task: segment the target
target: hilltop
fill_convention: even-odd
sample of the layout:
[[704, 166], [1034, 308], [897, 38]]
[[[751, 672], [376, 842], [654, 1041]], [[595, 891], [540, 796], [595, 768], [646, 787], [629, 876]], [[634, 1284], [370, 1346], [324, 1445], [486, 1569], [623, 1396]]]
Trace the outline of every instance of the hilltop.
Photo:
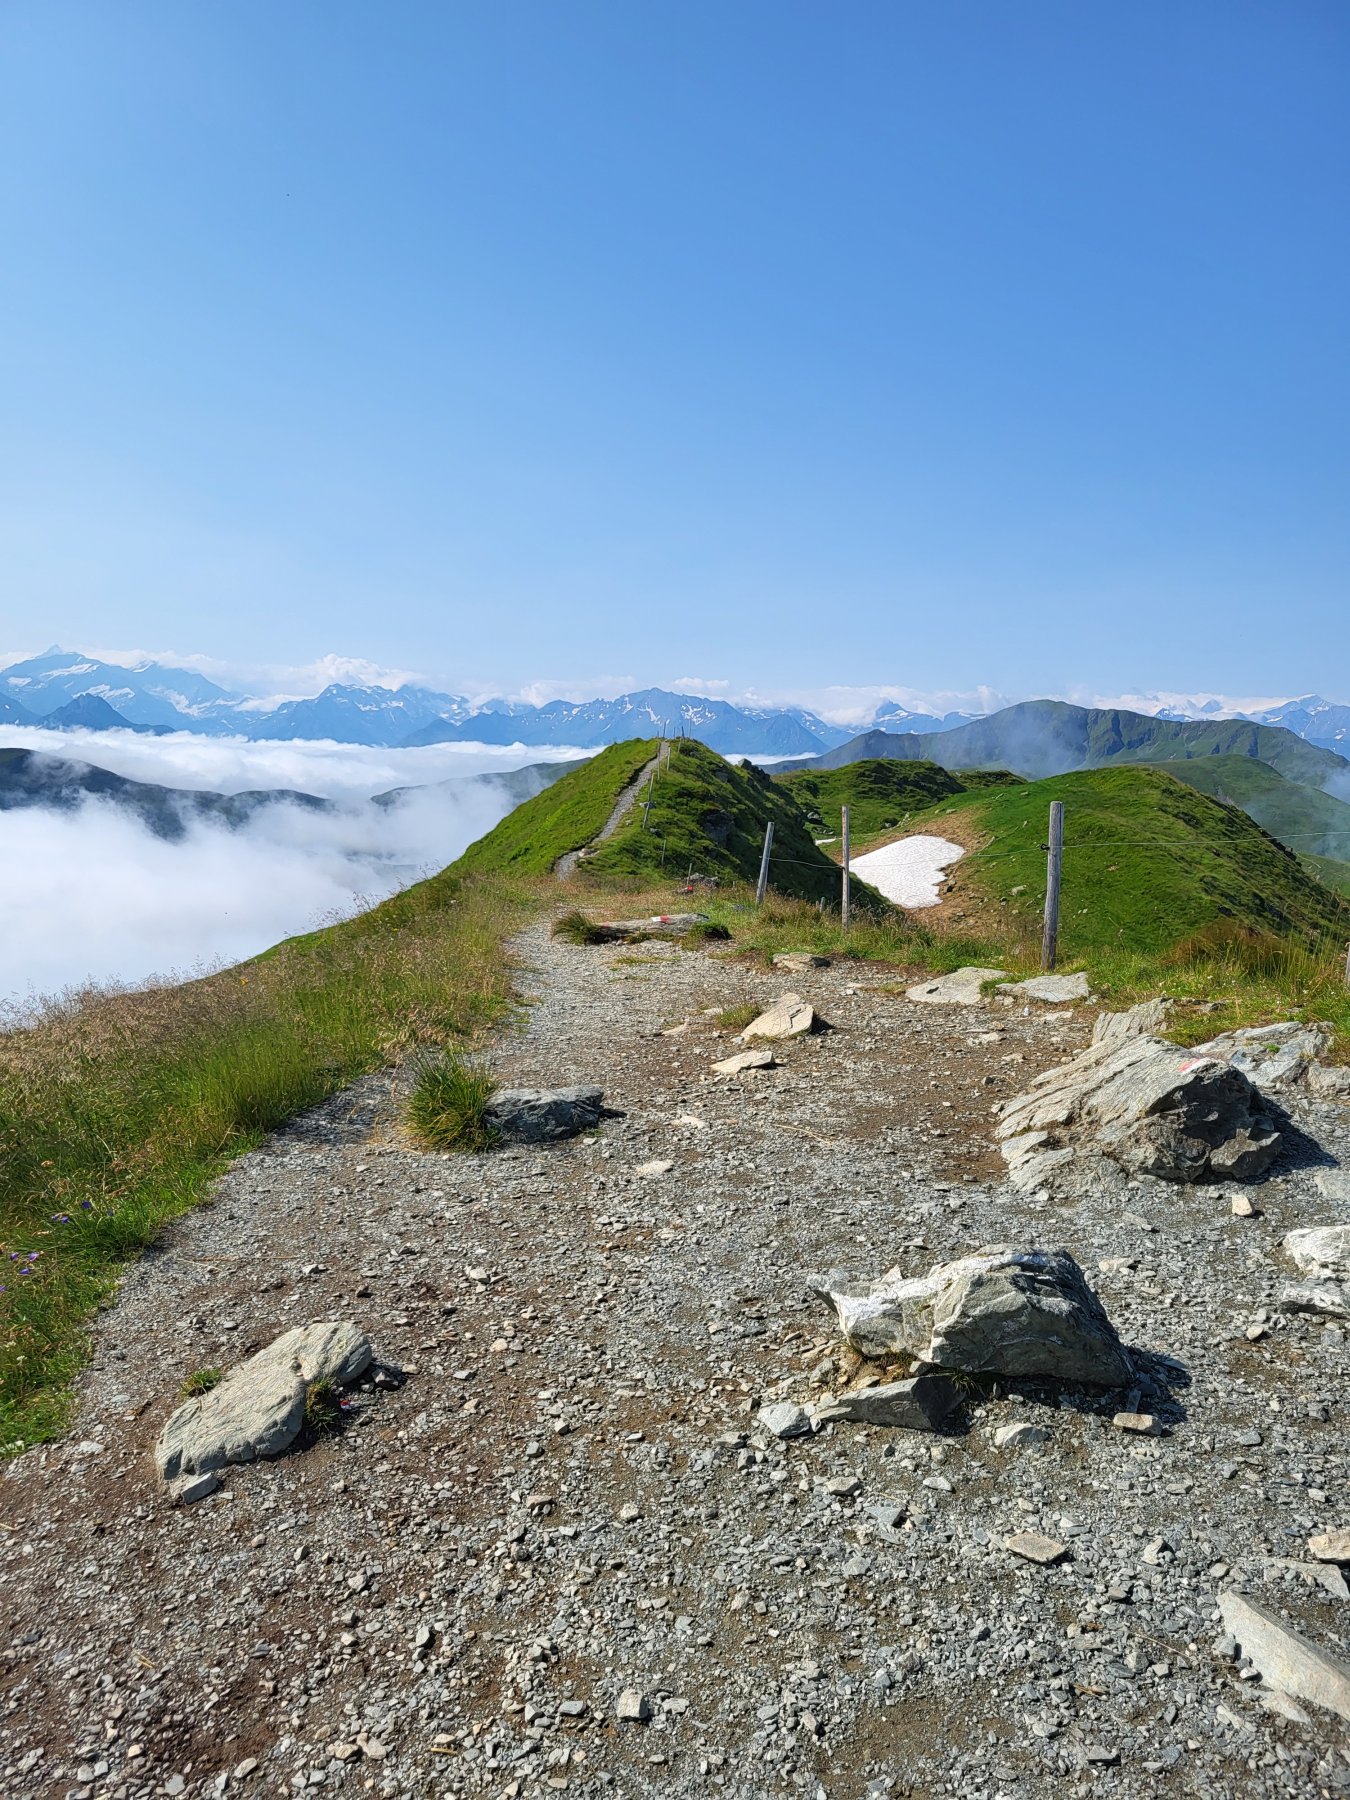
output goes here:
[[[733, 765], [695, 739], [676, 739], [662, 746], [659, 740], [637, 740], [612, 747], [565, 774], [468, 848], [455, 867], [463, 871], [502, 870], [528, 874], [561, 873], [574, 865], [587, 877], [674, 884], [692, 875], [754, 885], [758, 877], [765, 827], [771, 818], [775, 827], [769, 882], [781, 894], [838, 904], [839, 872], [833, 861], [817, 846], [805, 813], [788, 790], [749, 763]], [[884, 902], [859, 882], [857, 899], [884, 908]]]
[[1149, 766], [1159, 766], [1191, 786], [1243, 809], [1274, 837], [1297, 854], [1350, 864], [1350, 804], [1320, 789], [1288, 779], [1267, 763], [1231, 753]]

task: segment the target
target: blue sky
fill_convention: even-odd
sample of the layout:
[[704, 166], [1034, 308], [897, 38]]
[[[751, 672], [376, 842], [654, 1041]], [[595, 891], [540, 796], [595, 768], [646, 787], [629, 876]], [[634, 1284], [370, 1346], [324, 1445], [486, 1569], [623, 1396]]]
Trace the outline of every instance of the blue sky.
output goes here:
[[0, 231], [5, 245], [0, 385], [0, 650], [70, 644], [202, 651], [241, 664], [305, 662], [328, 650], [473, 686], [701, 678], [769, 691], [877, 682], [1010, 693], [1164, 688], [1350, 695], [1350, 380], [1347, 369], [1350, 9], [1335, 3], [823, 0], [606, 0], [199, 5], [10, 0], [0, 14]]

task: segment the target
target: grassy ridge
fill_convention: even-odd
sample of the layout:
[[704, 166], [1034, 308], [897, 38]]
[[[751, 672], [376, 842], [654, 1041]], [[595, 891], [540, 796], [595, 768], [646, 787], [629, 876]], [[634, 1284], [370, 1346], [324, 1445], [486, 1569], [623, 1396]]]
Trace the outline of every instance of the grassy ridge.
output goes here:
[[850, 807], [850, 832], [855, 841], [904, 823], [909, 815], [924, 810], [947, 796], [974, 788], [1021, 785], [1020, 778], [1002, 771], [952, 772], [935, 763], [868, 759], [833, 769], [806, 769], [774, 777], [774, 781], [793, 796], [811, 824], [836, 836], [842, 829], [841, 810], [845, 804]]
[[541, 792], [514, 809], [489, 832], [469, 847], [453, 866], [458, 872], [495, 871], [534, 875], [549, 875], [560, 858], [591, 843], [607, 823], [618, 797], [656, 753], [658, 740], [630, 740], [611, 746], [583, 762]]
[[[733, 765], [692, 738], [673, 742], [670, 757], [657, 779], [649, 820], [638, 806], [584, 864], [588, 876], [678, 880], [691, 872], [727, 881], [756, 881], [765, 827], [771, 818], [775, 829], [769, 881], [778, 892], [838, 904], [840, 883], [837, 866], [817, 847], [805, 816], [792, 795], [751, 764]], [[885, 904], [859, 884], [859, 903]]]
[[442, 873], [355, 919], [285, 943], [253, 962], [184, 986], [78, 997], [28, 1029], [0, 1035], [0, 1238], [5, 1250], [0, 1290], [0, 1445], [50, 1437], [68, 1416], [67, 1384], [84, 1358], [86, 1320], [111, 1289], [119, 1264], [148, 1245], [165, 1221], [193, 1205], [225, 1163], [296, 1113], [423, 1044], [452, 1044], [500, 1017], [509, 1002], [511, 970], [503, 942], [539, 902], [533, 889], [500, 877], [462, 879]]
[[1153, 765], [1207, 794], [1240, 807], [1274, 837], [1297, 854], [1327, 858], [1350, 864], [1350, 805], [1321, 789], [1288, 779], [1266, 764], [1243, 756], [1223, 755]]

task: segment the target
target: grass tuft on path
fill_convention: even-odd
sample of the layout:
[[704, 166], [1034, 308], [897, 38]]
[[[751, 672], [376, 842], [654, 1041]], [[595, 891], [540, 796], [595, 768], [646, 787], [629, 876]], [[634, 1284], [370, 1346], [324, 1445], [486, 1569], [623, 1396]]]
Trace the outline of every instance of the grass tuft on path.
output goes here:
[[86, 1357], [88, 1317], [110, 1297], [119, 1267], [149, 1244], [167, 1221], [191, 1207], [229, 1161], [289, 1119], [365, 1075], [425, 1047], [460, 1044], [502, 1017], [511, 1002], [512, 965], [503, 945], [542, 902], [538, 888], [508, 879], [441, 874], [346, 922], [285, 942], [251, 962], [183, 985], [75, 994], [50, 1004], [36, 1021], [0, 1035], [0, 1444], [11, 1449], [55, 1435], [70, 1415], [69, 1384]]
[[432, 1149], [480, 1152], [492, 1148], [497, 1136], [487, 1121], [486, 1110], [496, 1086], [489, 1072], [453, 1054], [423, 1070], [410, 1097], [406, 1116], [412, 1132], [423, 1144]]

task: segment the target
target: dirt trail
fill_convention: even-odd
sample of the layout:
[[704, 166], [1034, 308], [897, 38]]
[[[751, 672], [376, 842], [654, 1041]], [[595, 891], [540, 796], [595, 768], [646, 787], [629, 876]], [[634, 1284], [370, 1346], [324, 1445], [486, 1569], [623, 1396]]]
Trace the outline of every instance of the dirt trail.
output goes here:
[[611, 837], [638, 800], [644, 786], [659, 770], [664, 746], [621, 792], [607, 821], [590, 844], [566, 853], [556, 863], [554, 871], [560, 880], [572, 873], [585, 851]]
[[[1213, 1648], [1217, 1591], [1236, 1581], [1331, 1645], [1346, 1605], [1287, 1569], [1310, 1530], [1345, 1521], [1345, 1336], [1303, 1319], [1246, 1332], [1282, 1272], [1273, 1246], [1290, 1226], [1337, 1214], [1305, 1170], [1266, 1183], [1260, 1219], [1233, 1218], [1227, 1191], [1138, 1188], [1127, 1207], [1056, 1209], [1009, 1191], [991, 1149], [989, 1106], [1086, 1038], [1092, 1016], [913, 1006], [849, 963], [783, 979], [669, 944], [581, 949], [551, 940], [541, 925], [525, 938], [525, 1022], [493, 1055], [507, 1084], [599, 1080], [622, 1118], [553, 1151], [442, 1158], [400, 1140], [393, 1078], [368, 1081], [244, 1158], [125, 1280], [117, 1306], [101, 1316], [70, 1439], [18, 1458], [0, 1485], [4, 1712], [0, 1782], [5, 1798], [327, 1791], [399, 1796], [823, 1796], [1300, 1795], [1350, 1790], [1350, 1729], [1322, 1713], [1310, 1728], [1276, 1719]], [[966, 1414], [942, 1437], [838, 1425], [785, 1446], [756, 1428], [762, 1400], [820, 1394], [850, 1367], [806, 1277], [833, 1265], [871, 1274], [995, 1242], [1067, 1244], [1155, 1378], [1168, 1437], [1129, 1441], [1109, 1425], [1121, 1396], [972, 1390]], [[230, 1470], [217, 1496], [174, 1512], [150, 1464], [150, 1447], [189, 1371], [234, 1363], [292, 1324], [332, 1316], [354, 1319], [409, 1376], [399, 1389], [359, 1391], [344, 1429], [271, 1463]], [[782, 1047], [777, 1070], [727, 1082], [706, 1072], [731, 1044], [714, 1036], [702, 1009], [771, 998], [790, 984], [836, 1028]], [[1070, 1546], [1054, 1569], [1016, 1561], [1002, 1539], [1040, 1529]], [[1020, 1452], [994, 1449], [993, 1429], [1023, 1419], [1047, 1434]], [[1309, 1119], [1348, 1164], [1346, 1114]], [[641, 1693], [645, 1720], [616, 1717], [625, 1690]]]

